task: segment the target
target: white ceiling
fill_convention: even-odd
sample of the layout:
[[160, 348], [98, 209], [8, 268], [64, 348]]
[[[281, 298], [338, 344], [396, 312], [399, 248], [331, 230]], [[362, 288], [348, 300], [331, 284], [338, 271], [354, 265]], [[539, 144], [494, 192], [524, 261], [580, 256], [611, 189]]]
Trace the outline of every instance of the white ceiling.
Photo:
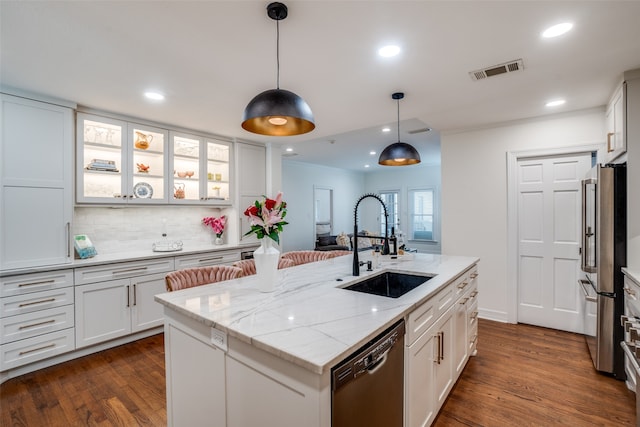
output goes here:
[[[439, 162], [439, 133], [525, 118], [602, 106], [626, 70], [640, 68], [640, 1], [286, 1], [290, 16], [280, 23], [281, 87], [301, 95], [312, 108], [317, 128], [309, 134], [292, 137], [264, 137], [246, 132], [239, 126], [245, 105], [259, 92], [276, 87], [275, 22], [266, 16], [266, 1], [0, 1], [0, 84], [75, 102], [80, 105], [245, 140], [268, 142], [294, 148], [296, 160], [359, 170], [389, 168], [377, 165], [377, 157], [368, 154], [396, 141], [397, 104], [390, 96], [395, 91], [406, 92], [400, 104], [401, 140], [413, 144], [420, 152], [425, 165]], [[474, 82], [469, 75], [470, 71], [522, 58], [525, 70]], [[540, 34], [547, 26], [566, 21], [574, 22], [574, 31], [555, 39], [541, 39]], [[379, 46], [392, 42], [402, 46], [401, 55], [385, 61], [375, 54]], [[150, 103], [141, 96], [150, 87], [166, 93], [164, 103]], [[553, 110], [543, 107], [547, 100], [559, 97], [567, 98], [566, 104]], [[429, 126], [435, 131], [411, 135], [407, 132]], [[378, 132], [383, 125], [391, 125], [391, 133]]]

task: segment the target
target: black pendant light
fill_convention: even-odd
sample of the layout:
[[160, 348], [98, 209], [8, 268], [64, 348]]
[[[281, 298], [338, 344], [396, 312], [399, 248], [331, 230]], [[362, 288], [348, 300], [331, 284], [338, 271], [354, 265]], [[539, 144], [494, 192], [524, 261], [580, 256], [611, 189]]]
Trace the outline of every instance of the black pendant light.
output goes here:
[[295, 93], [279, 88], [279, 21], [287, 18], [288, 8], [282, 3], [274, 2], [267, 5], [267, 16], [276, 21], [277, 39], [277, 87], [263, 92], [254, 97], [246, 107], [243, 116], [242, 127], [247, 131], [263, 135], [278, 136], [287, 136], [303, 134], [312, 131], [315, 127], [313, 114], [309, 106], [301, 97]]
[[397, 128], [398, 138], [398, 142], [391, 144], [384, 149], [379, 158], [378, 163], [385, 166], [403, 166], [417, 164], [421, 161], [418, 151], [411, 145], [400, 141], [400, 127], [399, 104], [399, 100], [404, 98], [404, 93], [399, 92], [392, 94], [392, 99], [397, 100], [398, 107], [398, 124]]

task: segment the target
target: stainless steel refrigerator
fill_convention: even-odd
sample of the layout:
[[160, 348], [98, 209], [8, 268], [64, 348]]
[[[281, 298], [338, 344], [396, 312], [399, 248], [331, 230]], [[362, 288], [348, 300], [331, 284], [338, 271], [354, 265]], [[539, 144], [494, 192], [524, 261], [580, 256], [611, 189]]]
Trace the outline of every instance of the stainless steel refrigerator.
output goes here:
[[585, 336], [596, 370], [611, 374], [620, 379], [625, 379], [624, 366], [624, 356], [620, 343], [624, 338], [624, 331], [619, 318], [624, 312], [623, 275], [621, 269], [626, 262], [626, 164], [617, 164], [613, 165], [596, 165], [582, 182], [582, 228], [581, 267], [582, 271], [579, 283], [585, 295]]

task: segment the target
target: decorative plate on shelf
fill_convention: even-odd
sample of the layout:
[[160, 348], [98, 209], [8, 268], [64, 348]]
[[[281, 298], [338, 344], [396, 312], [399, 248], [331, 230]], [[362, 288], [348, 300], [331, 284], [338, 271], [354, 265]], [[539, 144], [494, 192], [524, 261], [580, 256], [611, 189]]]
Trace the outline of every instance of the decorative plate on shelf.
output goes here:
[[150, 184], [143, 182], [139, 182], [134, 186], [133, 190], [135, 197], [140, 198], [151, 198], [153, 194], [153, 189]]

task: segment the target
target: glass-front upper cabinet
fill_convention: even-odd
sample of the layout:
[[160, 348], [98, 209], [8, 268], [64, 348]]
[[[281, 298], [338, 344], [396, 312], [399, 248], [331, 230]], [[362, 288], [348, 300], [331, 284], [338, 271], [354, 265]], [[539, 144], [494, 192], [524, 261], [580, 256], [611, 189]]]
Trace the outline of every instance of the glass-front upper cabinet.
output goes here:
[[172, 172], [171, 185], [172, 196], [170, 199], [171, 203], [182, 204], [231, 205], [230, 173], [231, 147], [230, 143], [200, 136], [175, 132], [170, 132], [172, 159], [169, 166]]
[[168, 202], [166, 172], [168, 168], [167, 148], [168, 142], [168, 131], [159, 128], [83, 113], [77, 113], [77, 163], [76, 199], [78, 203], [115, 204], [162, 204]]

